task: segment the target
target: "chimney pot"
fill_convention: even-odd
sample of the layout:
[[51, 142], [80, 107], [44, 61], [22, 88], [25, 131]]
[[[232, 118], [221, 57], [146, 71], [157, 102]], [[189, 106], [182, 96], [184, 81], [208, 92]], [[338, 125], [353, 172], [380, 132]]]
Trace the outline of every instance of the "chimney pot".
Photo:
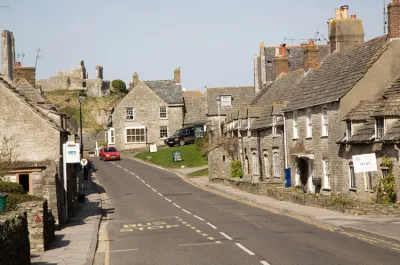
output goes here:
[[280, 56], [280, 52], [278, 47], [276, 47], [275, 50], [275, 57], [276, 57]]
[[265, 42], [261, 41], [260, 46], [260, 48], [264, 48], [265, 46], [264, 47], [264, 43]]
[[341, 10], [338, 8], [336, 8], [335, 11], [335, 19], [341, 19]]
[[281, 53], [282, 57], [286, 57], [286, 44], [282, 44], [280, 45], [281, 47]]
[[393, 0], [393, 3], [395, 3], [399, 2], [399, 0]]
[[356, 13], [353, 12], [351, 16], [352, 20], [353, 19], [357, 18]]
[[309, 46], [314, 46], [315, 44], [314, 40], [310, 39], [312, 40], [309, 40]]

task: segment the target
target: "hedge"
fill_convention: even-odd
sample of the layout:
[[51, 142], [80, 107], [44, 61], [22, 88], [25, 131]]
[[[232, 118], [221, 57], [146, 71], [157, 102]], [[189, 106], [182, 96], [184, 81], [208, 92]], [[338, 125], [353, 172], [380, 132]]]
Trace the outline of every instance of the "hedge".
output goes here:
[[22, 186], [18, 183], [4, 181], [0, 181], [0, 193], [9, 193], [20, 194], [24, 194], [25, 192]]
[[36, 196], [25, 194], [11, 194], [13, 193], [9, 194], [6, 200], [6, 211], [13, 211], [17, 210], [18, 206], [18, 204], [25, 202], [32, 201], [40, 201], [43, 199], [41, 198]]

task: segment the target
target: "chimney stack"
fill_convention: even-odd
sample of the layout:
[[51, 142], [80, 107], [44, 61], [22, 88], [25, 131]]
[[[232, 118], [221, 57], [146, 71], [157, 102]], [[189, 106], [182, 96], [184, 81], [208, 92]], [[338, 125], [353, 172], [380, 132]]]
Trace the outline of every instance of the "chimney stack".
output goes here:
[[137, 72], [134, 72], [133, 77], [133, 87], [134, 87], [138, 84], [139, 80], [139, 76]]
[[388, 37], [392, 39], [395, 38], [400, 38], [400, 4], [399, 0], [393, 0], [393, 2], [389, 4], [388, 5]]
[[13, 77], [15, 61], [15, 42], [14, 38], [13, 33], [7, 30], [4, 30], [1, 35], [2, 37], [2, 72], [4, 76], [8, 78], [9, 81], [13, 81], [14, 77]]
[[348, 15], [348, 11], [349, 7], [346, 5], [335, 9], [335, 19], [330, 19], [328, 22], [328, 30], [330, 46], [331, 53], [337, 51], [339, 52], [350, 48], [363, 43], [364, 41], [364, 32], [362, 22], [360, 19], [358, 19], [354, 13], [349, 19]]
[[14, 79], [13, 78], [14, 83], [18, 83], [21, 79], [25, 79], [31, 86], [35, 88], [36, 80], [35, 76], [36, 72], [35, 67], [31, 67], [23, 66], [18, 62], [16, 62], [13, 71], [14, 71], [13, 75]]
[[[287, 74], [289, 71], [288, 58], [286, 55], [286, 44], [282, 44], [280, 45], [280, 49], [278, 48], [276, 48], [275, 57], [276, 77], [278, 77], [283, 74]], [[281, 54], [279, 54], [279, 51], [281, 51]]]
[[319, 67], [319, 50], [317, 46], [315, 45], [314, 40], [310, 40], [309, 42], [304, 45], [302, 45], [304, 54], [304, 65], [305, 69], [318, 69]]
[[180, 68], [178, 68], [174, 70], [174, 78], [175, 84], [181, 84], [181, 75]]

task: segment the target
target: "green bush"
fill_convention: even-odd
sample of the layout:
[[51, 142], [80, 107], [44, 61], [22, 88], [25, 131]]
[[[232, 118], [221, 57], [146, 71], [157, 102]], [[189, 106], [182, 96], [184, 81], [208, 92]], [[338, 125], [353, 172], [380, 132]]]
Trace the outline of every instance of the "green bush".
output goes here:
[[22, 186], [18, 183], [11, 182], [5, 181], [0, 181], [0, 193], [11, 193], [20, 194], [24, 194], [25, 192]]
[[234, 178], [241, 178], [243, 174], [243, 172], [241, 162], [240, 160], [233, 160], [231, 164], [231, 177]]
[[17, 210], [17, 207], [19, 203], [21, 203], [31, 201], [39, 201], [43, 199], [41, 198], [36, 196], [25, 194], [11, 194], [13, 193], [9, 194], [6, 200], [6, 210], [8, 211], [12, 211]]
[[116, 90], [120, 92], [126, 93], [129, 91], [127, 91], [125, 82], [121, 80], [117, 79], [118, 80], [113, 80], [111, 84]]
[[396, 190], [395, 185], [396, 187], [395, 179], [392, 173], [392, 170], [393, 166], [392, 161], [388, 158], [383, 156], [382, 161], [382, 166], [384, 166], [388, 168], [388, 174], [384, 177], [386, 178], [381, 179], [379, 184], [375, 189], [377, 192], [377, 202], [380, 203], [384, 204], [395, 203], [397, 198]]

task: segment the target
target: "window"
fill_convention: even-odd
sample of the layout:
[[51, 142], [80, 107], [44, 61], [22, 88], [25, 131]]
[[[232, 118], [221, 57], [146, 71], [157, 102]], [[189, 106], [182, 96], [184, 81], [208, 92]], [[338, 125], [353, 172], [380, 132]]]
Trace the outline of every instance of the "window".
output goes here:
[[373, 190], [372, 183], [372, 177], [371, 172], [366, 172], [368, 173], [364, 173], [364, 177], [365, 191], [371, 191]]
[[225, 155], [223, 155], [222, 158], [223, 162], [225, 162]]
[[330, 189], [330, 184], [329, 167], [329, 163], [328, 159], [324, 159], [322, 160], [323, 164], [323, 175], [324, 173], [323, 177], [324, 177], [323, 181], [324, 189]]
[[251, 174], [250, 173], [250, 168], [248, 156], [246, 154], [245, 159], [245, 167], [247, 175]]
[[384, 118], [377, 118], [376, 121], [376, 138], [377, 140], [383, 137], [385, 133], [384, 120]]
[[250, 126], [251, 128], [251, 119], [252, 118], [248, 117], [248, 121], [247, 124], [248, 122], [247, 129], [247, 136], [250, 137], [251, 135]]
[[114, 147], [106, 147], [102, 150], [105, 152], [117, 152], [117, 149]]
[[270, 178], [270, 166], [267, 154], [264, 154], [264, 162], [265, 172], [265, 176], [266, 178]]
[[276, 129], [277, 117], [275, 116], [273, 116], [272, 131], [272, 135], [277, 135], [277, 127]]
[[134, 109], [132, 108], [126, 108], [126, 120], [134, 120]]
[[241, 128], [242, 124], [242, 120], [240, 118], [238, 121], [238, 127]]
[[232, 99], [231, 96], [220, 96], [221, 102], [221, 106], [224, 107], [231, 107], [231, 103]]
[[258, 167], [257, 154], [254, 152], [253, 154], [252, 152], [253, 172], [254, 175], [258, 175], [259, 174]]
[[327, 107], [323, 107], [322, 110], [322, 136], [328, 136], [328, 124]]
[[347, 139], [349, 139], [353, 136], [352, 131], [352, 122], [350, 121], [346, 121], [346, 135]]
[[168, 118], [167, 111], [167, 107], [160, 107], [159, 110], [159, 115], [160, 119], [166, 119]]
[[274, 153], [273, 156], [273, 169], [274, 177], [280, 177], [280, 173], [279, 158], [279, 153]]
[[389, 173], [389, 168], [387, 167], [381, 166], [382, 178], [382, 179], [386, 177]]
[[130, 128], [127, 128], [126, 131], [126, 142], [129, 143], [145, 143], [145, 128], [143, 127], [134, 127]]
[[108, 135], [108, 144], [115, 144], [115, 129], [113, 128], [109, 128]]
[[295, 110], [293, 113], [293, 139], [298, 139], [298, 128], [297, 113]]
[[356, 187], [356, 179], [354, 169], [353, 163], [351, 161], [349, 164], [349, 179], [350, 189], [355, 189]]
[[312, 113], [311, 109], [307, 109], [306, 114], [307, 136], [309, 138], [313, 137], [312, 136]]
[[163, 139], [169, 138], [168, 137], [168, 127], [166, 126], [160, 126], [160, 138]]

